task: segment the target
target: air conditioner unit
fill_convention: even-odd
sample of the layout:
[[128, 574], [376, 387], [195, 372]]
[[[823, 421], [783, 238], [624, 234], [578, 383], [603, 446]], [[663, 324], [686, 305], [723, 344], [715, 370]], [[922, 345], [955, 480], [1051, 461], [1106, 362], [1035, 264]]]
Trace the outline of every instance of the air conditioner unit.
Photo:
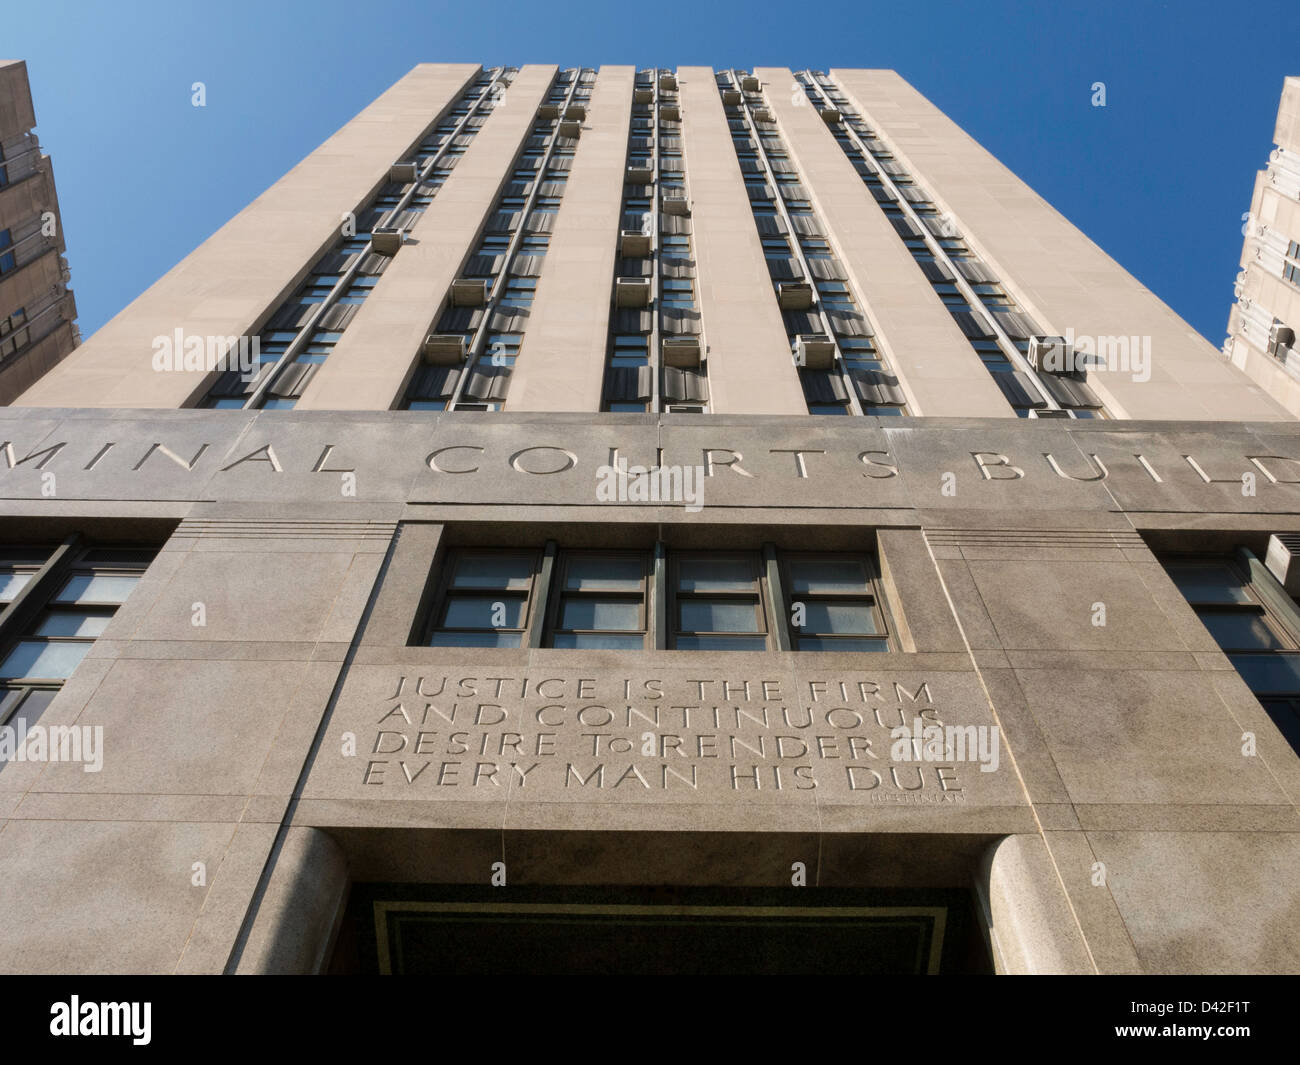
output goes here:
[[427, 336], [422, 347], [422, 355], [425, 363], [433, 365], [455, 365], [464, 361], [467, 353], [467, 345], [466, 336], [459, 334], [433, 334]]
[[742, 98], [740, 91], [733, 89], [723, 89], [721, 93], [723, 104], [729, 106], [735, 106], [741, 104]]
[[1073, 347], [1061, 336], [1034, 336], [1029, 339], [1028, 361], [1035, 372], [1048, 373], [1060, 376], [1073, 376], [1076, 370]]
[[760, 91], [760, 83], [758, 78], [753, 75], [746, 75], [741, 77], [740, 81], [742, 90], [746, 92], [756, 92]]
[[559, 118], [560, 114], [560, 103], [544, 103], [539, 106], [537, 113], [538, 118], [548, 120], [553, 120]]
[[678, 121], [681, 117], [680, 107], [676, 104], [661, 104], [659, 108], [659, 117], [664, 120], [671, 121]]
[[840, 122], [842, 117], [841, 113], [838, 108], [830, 107], [819, 108], [819, 114], [827, 124], [832, 125]]
[[637, 103], [649, 103], [653, 101], [654, 95], [653, 87], [638, 87], [634, 89], [633, 101]]
[[638, 162], [628, 166], [626, 174], [626, 182], [632, 184], [649, 184], [653, 179], [653, 170], [649, 163]]
[[677, 215], [686, 215], [690, 213], [689, 201], [681, 190], [665, 190], [662, 200], [662, 209], [666, 214]]
[[370, 239], [372, 250], [385, 255], [393, 255], [401, 248], [403, 241], [403, 232], [399, 227], [385, 226], [377, 226], [372, 230]]
[[812, 307], [813, 301], [813, 290], [811, 284], [804, 282], [782, 282], [777, 285], [779, 307], [784, 310], [806, 310]]
[[1268, 353], [1276, 358], [1285, 359], [1287, 349], [1294, 347], [1295, 341], [1295, 333], [1293, 329], [1280, 322], [1275, 322], [1270, 326], [1268, 342]]
[[770, 123], [774, 121], [773, 115], [769, 108], [761, 107], [753, 109], [753, 119], [757, 122]]
[[587, 108], [585, 104], [577, 103], [571, 103], [566, 108], [564, 114], [564, 118], [581, 121], [587, 119]]
[[390, 168], [389, 176], [391, 181], [403, 184], [411, 183], [417, 180], [418, 174], [418, 168], [416, 162], [399, 162], [393, 164]]
[[649, 278], [634, 277], [626, 278], [621, 277], [616, 279], [615, 286], [615, 302], [617, 307], [643, 307], [648, 306], [651, 300], [651, 283]]
[[676, 91], [678, 87], [676, 76], [672, 73], [666, 72], [660, 75], [659, 82], [659, 88], [661, 92], [667, 92]]
[[453, 306], [462, 307], [479, 307], [485, 305], [487, 300], [488, 282], [483, 279], [458, 279], [452, 282], [451, 291], [451, 302]]
[[624, 258], [641, 258], [650, 255], [652, 241], [650, 235], [638, 230], [624, 230], [620, 233], [619, 254]]
[[797, 336], [793, 348], [795, 365], [804, 368], [822, 370], [831, 368], [834, 364], [835, 346], [830, 336], [825, 334], [808, 334]]
[[1270, 535], [1265, 558], [1265, 566], [1282, 585], [1288, 594], [1294, 596], [1300, 594], [1300, 534], [1292, 533], [1279, 533]]
[[697, 335], [665, 337], [662, 342], [662, 353], [664, 365], [676, 368], [693, 368], [699, 365], [701, 353], [700, 341]]
[[558, 133], [560, 137], [576, 138], [580, 136], [582, 127], [580, 121], [567, 119], [560, 121], [558, 129]]

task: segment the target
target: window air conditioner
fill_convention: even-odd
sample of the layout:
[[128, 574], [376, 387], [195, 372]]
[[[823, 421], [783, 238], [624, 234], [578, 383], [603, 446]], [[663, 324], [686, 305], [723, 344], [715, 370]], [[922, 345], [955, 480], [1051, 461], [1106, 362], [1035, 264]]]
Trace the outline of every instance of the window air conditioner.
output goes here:
[[813, 293], [812, 286], [805, 282], [782, 282], [777, 285], [779, 306], [784, 310], [806, 310], [812, 307], [813, 301]]
[[376, 226], [371, 233], [371, 246], [373, 251], [390, 256], [395, 254], [400, 248], [403, 242], [403, 232], [399, 227], [385, 226]]
[[1280, 322], [1274, 322], [1270, 328], [1268, 342], [1268, 353], [1276, 358], [1285, 359], [1287, 349], [1292, 348], [1295, 342], [1295, 333], [1293, 329]]
[[639, 230], [623, 230], [620, 235], [619, 254], [626, 258], [641, 258], [649, 255], [651, 250], [651, 236]]
[[665, 213], [673, 215], [687, 215], [690, 211], [689, 203], [684, 192], [676, 189], [664, 190], [662, 202], [662, 208]]
[[828, 334], [806, 334], [796, 337], [793, 347], [795, 365], [804, 368], [822, 370], [829, 369], [834, 365], [835, 345]]
[[1029, 344], [1028, 361], [1035, 371], [1041, 373], [1049, 373], [1060, 376], [1073, 376], [1075, 370], [1074, 351], [1062, 336], [1035, 336], [1030, 338]]
[[1288, 594], [1294, 596], [1300, 593], [1300, 534], [1292, 533], [1278, 533], [1270, 535], [1265, 558], [1265, 566], [1277, 579]]
[[466, 337], [460, 334], [434, 334], [426, 337], [422, 348], [423, 362], [433, 365], [454, 365], [463, 362], [467, 353]]
[[649, 305], [651, 300], [651, 279], [638, 277], [625, 278], [621, 277], [616, 279], [615, 286], [616, 307], [644, 307]]
[[462, 279], [454, 280], [451, 287], [451, 302], [453, 306], [462, 307], [479, 307], [485, 305], [487, 300], [488, 282], [483, 279]]
[[662, 352], [664, 365], [677, 368], [693, 368], [699, 366], [701, 351], [699, 337], [692, 335], [667, 337], [662, 340]]

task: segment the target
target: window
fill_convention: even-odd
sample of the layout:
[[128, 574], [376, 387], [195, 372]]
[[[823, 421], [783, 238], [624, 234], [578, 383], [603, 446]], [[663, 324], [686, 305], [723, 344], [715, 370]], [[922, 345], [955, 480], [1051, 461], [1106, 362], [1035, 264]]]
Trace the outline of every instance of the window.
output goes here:
[[666, 306], [690, 307], [694, 305], [694, 295], [693, 280], [688, 278], [663, 278], [662, 283], [662, 303]]
[[527, 306], [532, 303], [537, 285], [537, 279], [532, 277], [512, 277], [507, 280], [501, 303], [505, 305], [522, 306]]
[[683, 650], [764, 650], [768, 647], [757, 554], [722, 555], [709, 553], [676, 555], [670, 558], [672, 605], [670, 611], [671, 647]]
[[614, 349], [611, 358], [611, 366], [637, 367], [649, 365], [648, 337], [640, 334], [616, 335], [614, 339]]
[[874, 590], [876, 575], [871, 560], [865, 556], [805, 555], [785, 555], [782, 561], [783, 579], [790, 619], [792, 648], [798, 650], [841, 651], [882, 651], [887, 649], [886, 629]]
[[13, 242], [10, 229], [0, 230], [0, 275], [10, 272], [16, 268], [15, 253], [11, 250], [5, 251], [13, 246]]
[[56, 549], [9, 549], [0, 554], [0, 605], [13, 610], [0, 637], [0, 725], [20, 711], [29, 725], [50, 702], [132, 591], [154, 554], [153, 550], [111, 549], [80, 546], [75, 539]]
[[1240, 549], [1235, 555], [1203, 559], [1165, 561], [1166, 570], [1212, 636], [1294, 749], [1300, 751], [1300, 616], [1292, 600], [1252, 553]]
[[[426, 642], [432, 646], [471, 647], [640, 650], [661, 647], [678, 650], [765, 650], [787, 646], [796, 651], [875, 652], [888, 650], [887, 616], [878, 588], [878, 571], [874, 554], [759, 551], [667, 551], [661, 543], [654, 550], [564, 550], [549, 542], [545, 550], [457, 548], [448, 552]], [[650, 603], [663, 596], [665, 630], [659, 632]], [[667, 563], [656, 578], [655, 558], [663, 556]]]
[[555, 610], [549, 629], [549, 647], [581, 649], [640, 649], [644, 647], [647, 628], [646, 590], [648, 554], [642, 553], [565, 552], [560, 558]]
[[446, 580], [429, 641], [432, 646], [473, 647], [521, 647], [528, 622], [538, 559], [537, 552], [455, 550], [450, 552], [445, 568]]

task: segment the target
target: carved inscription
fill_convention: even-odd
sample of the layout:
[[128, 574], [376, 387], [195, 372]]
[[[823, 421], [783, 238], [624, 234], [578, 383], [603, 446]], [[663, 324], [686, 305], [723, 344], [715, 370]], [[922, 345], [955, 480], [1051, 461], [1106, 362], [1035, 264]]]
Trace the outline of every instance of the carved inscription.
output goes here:
[[362, 785], [378, 788], [508, 790], [524, 798], [544, 787], [568, 793], [576, 800], [602, 793], [632, 796], [655, 792], [746, 795], [829, 790], [866, 803], [954, 804], [965, 801], [969, 767], [929, 760], [901, 761], [891, 757], [891, 729], [945, 724], [945, 711], [934, 682], [855, 677], [751, 679], [472, 675], [464, 672], [394, 676], [389, 694], [373, 707], [373, 733], [359, 771]]

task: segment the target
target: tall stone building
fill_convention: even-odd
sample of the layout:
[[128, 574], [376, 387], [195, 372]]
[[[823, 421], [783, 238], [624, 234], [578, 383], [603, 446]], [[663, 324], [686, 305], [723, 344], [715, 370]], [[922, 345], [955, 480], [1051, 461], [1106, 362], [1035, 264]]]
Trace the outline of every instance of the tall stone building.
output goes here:
[[67, 286], [71, 275], [63, 254], [66, 249], [50, 157], [44, 154], [34, 130], [36, 123], [25, 62], [0, 59], [0, 404], [10, 403], [30, 385], [69, 354], [79, 342], [74, 295]]
[[1287, 77], [1284, 84], [1274, 137], [1275, 147], [1264, 170], [1257, 175], [1249, 213], [1243, 217], [1244, 244], [1224, 348], [1225, 355], [1296, 415], [1300, 415], [1300, 348], [1295, 339], [1300, 326], [1300, 77]]
[[12, 971], [338, 971], [1243, 972], [1295, 968], [1300, 624], [1291, 554], [1300, 533], [1300, 423], [894, 72], [522, 67], [419, 65], [1, 413], [7, 578], [0, 655], [12, 756], [0, 771], [0, 968]]

